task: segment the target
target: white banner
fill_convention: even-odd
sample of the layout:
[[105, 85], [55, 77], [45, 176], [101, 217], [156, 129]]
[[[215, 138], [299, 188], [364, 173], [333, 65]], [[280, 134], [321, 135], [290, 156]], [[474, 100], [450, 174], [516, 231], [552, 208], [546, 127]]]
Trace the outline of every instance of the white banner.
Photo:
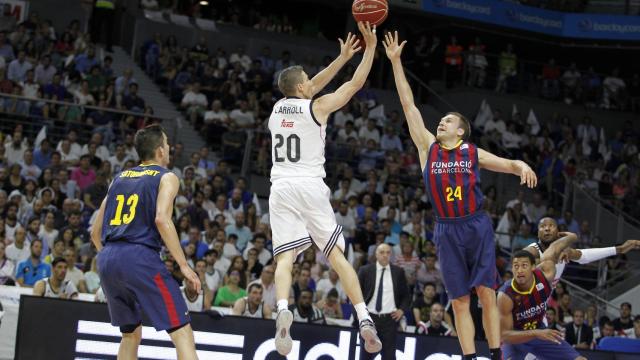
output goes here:
[[29, 2], [25, 1], [13, 0], [0, 0], [0, 8], [4, 9], [3, 8], [5, 4], [11, 5], [11, 15], [15, 17], [18, 23], [25, 21], [28, 18]]

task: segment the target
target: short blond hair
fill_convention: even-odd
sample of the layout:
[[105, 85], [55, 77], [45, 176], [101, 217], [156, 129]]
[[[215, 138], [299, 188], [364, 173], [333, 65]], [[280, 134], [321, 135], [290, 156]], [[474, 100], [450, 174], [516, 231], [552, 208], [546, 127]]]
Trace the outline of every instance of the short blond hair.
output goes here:
[[302, 66], [296, 65], [283, 69], [279, 75], [278, 80], [278, 87], [281, 92], [286, 96], [291, 96], [295, 94], [295, 90], [297, 85], [303, 82], [303, 70]]

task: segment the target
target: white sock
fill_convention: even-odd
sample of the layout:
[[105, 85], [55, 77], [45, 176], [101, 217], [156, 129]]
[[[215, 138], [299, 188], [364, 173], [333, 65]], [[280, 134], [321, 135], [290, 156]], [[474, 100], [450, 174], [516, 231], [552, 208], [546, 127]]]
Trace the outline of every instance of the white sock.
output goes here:
[[364, 320], [371, 320], [368, 310], [364, 302], [360, 302], [362, 303], [356, 304], [354, 305], [358, 318], [360, 322]]
[[288, 308], [288, 300], [284, 299], [277, 301], [277, 310], [278, 312], [283, 310], [287, 310]]

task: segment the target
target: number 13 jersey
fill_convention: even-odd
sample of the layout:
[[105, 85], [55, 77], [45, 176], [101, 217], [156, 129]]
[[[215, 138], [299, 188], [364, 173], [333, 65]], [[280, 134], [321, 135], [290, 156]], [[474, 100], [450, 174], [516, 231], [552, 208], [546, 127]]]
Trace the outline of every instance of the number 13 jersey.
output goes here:
[[268, 127], [271, 133], [272, 145], [272, 159], [271, 182], [282, 178], [301, 177], [317, 177], [324, 178], [326, 175], [324, 167], [325, 159], [324, 153], [326, 133], [326, 125], [321, 125], [314, 116], [312, 108], [313, 100], [288, 97], [277, 101], [269, 118]]
[[482, 209], [483, 196], [480, 184], [480, 173], [477, 147], [473, 144], [460, 140], [455, 147], [448, 149], [436, 142], [431, 145], [423, 174], [427, 193], [437, 218], [458, 218], [471, 215]]
[[103, 243], [114, 242], [125, 242], [145, 245], [155, 250], [161, 250], [162, 240], [155, 223], [156, 207], [159, 185], [161, 178], [169, 170], [157, 165], [141, 165], [124, 171], [116, 175], [108, 191], [102, 229]]

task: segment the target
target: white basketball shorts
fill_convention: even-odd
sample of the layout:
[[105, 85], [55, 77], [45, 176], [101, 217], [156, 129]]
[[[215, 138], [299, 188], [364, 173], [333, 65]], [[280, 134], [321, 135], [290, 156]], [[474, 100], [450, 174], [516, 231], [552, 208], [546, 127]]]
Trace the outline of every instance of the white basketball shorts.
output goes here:
[[273, 241], [273, 252], [274, 256], [284, 252], [293, 250], [295, 256], [304, 251], [314, 243], [327, 257], [335, 246], [344, 251], [345, 243], [341, 226], [337, 224], [330, 200], [331, 191], [321, 178], [292, 177], [278, 179], [272, 183], [269, 200], [269, 212]]

